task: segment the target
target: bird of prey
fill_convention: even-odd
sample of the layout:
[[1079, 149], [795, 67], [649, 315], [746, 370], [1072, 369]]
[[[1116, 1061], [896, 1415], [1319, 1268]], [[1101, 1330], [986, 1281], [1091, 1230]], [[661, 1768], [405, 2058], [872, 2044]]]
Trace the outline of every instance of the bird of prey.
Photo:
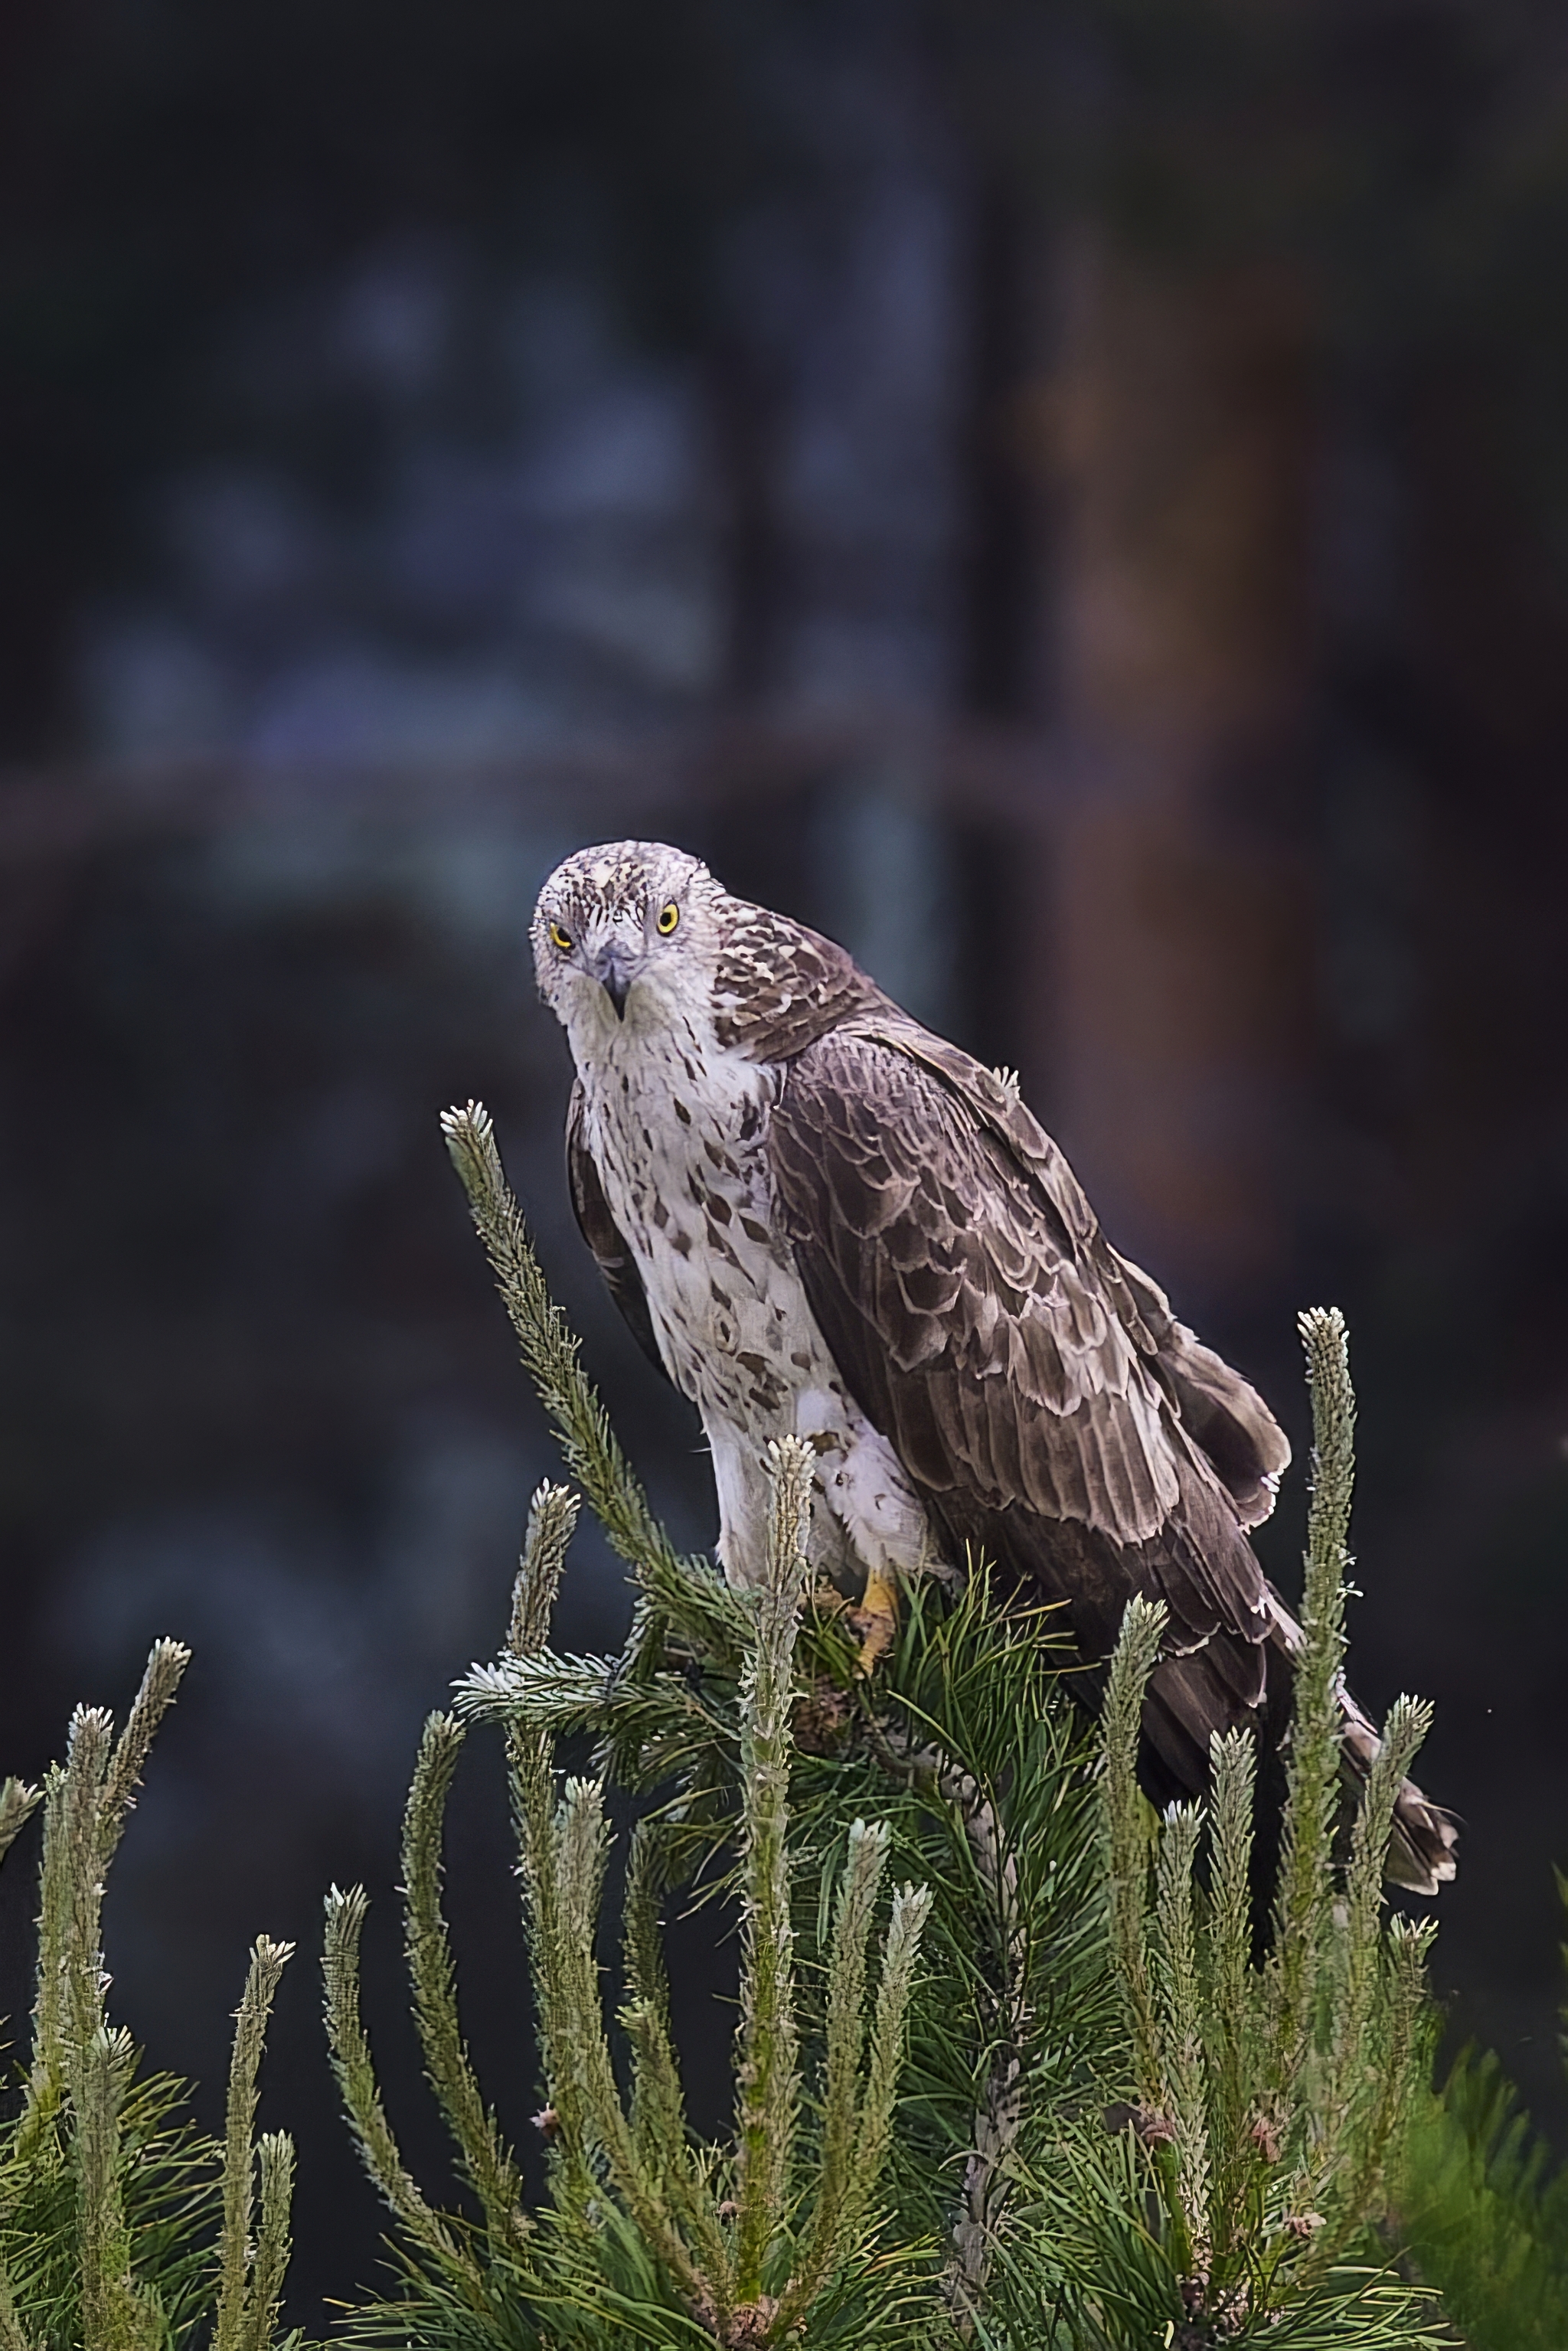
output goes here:
[[[725, 1574], [742, 1586], [761, 1574], [766, 1441], [792, 1433], [816, 1448], [812, 1554], [835, 1579], [860, 1587], [871, 1625], [890, 1625], [903, 1580], [984, 1554], [1008, 1589], [1064, 1607], [1085, 1664], [1104, 1662], [1134, 1592], [1165, 1601], [1168, 1630], [1145, 1704], [1142, 1771], [1157, 1802], [1207, 1787], [1210, 1732], [1252, 1721], [1278, 1740], [1301, 1631], [1260, 1567], [1246, 1531], [1268, 1515], [1290, 1447], [1254, 1390], [1175, 1318], [1158, 1286], [1109, 1246], [1068, 1164], [1005, 1075], [992, 1072], [900, 1010], [837, 945], [796, 922], [729, 894], [697, 859], [664, 844], [626, 841], [580, 851], [556, 869], [540, 893], [530, 933], [542, 996], [565, 1027], [577, 1070], [566, 1134], [576, 1216], [618, 1305], [649, 1356], [697, 1406], [713, 1456]], [[1426, 1894], [1454, 1875], [1452, 1822], [1407, 1782], [1399, 1799], [1389, 1876]], [[1364, 1774], [1377, 1742], [1372, 1722], [1346, 1694], [1342, 1746], [1348, 1771]]]

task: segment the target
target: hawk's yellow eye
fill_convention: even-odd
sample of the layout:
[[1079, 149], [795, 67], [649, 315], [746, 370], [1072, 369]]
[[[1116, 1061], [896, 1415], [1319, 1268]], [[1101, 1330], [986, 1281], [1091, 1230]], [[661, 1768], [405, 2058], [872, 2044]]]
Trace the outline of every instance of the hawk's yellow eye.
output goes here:
[[675, 902], [670, 902], [664, 908], [658, 917], [656, 926], [660, 935], [668, 937], [676, 929], [680, 917], [679, 909]]
[[575, 944], [571, 935], [559, 922], [550, 921], [548, 925], [548, 933], [551, 945], [561, 954], [570, 953]]

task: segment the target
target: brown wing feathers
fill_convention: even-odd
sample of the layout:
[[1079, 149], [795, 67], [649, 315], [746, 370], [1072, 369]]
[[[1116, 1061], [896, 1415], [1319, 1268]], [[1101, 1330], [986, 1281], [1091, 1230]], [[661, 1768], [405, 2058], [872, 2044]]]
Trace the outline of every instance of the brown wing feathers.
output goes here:
[[[1104, 1296], [1089, 1248], [1097, 1234], [1075, 1185], [1053, 1146], [1033, 1155], [1051, 1187], [977, 1118], [946, 1075], [910, 1060], [881, 1036], [840, 1029], [793, 1062], [771, 1126], [775, 1179], [813, 1311], [858, 1402], [893, 1443], [956, 1550], [967, 1543], [993, 1560], [1005, 1582], [1066, 1604], [1084, 1656], [1102, 1659], [1113, 1643], [1127, 1597], [1140, 1588], [1166, 1599], [1172, 1652], [1225, 1652], [1178, 1674], [1168, 1660], [1150, 1708], [1149, 1735], [1168, 1793], [1203, 1784], [1208, 1724], [1226, 1724], [1264, 1697], [1266, 1615], [1260, 1571], [1212, 1473], [1173, 1432], [1155, 1372], [1153, 1337], [1138, 1320], [1130, 1330]], [[1028, 1119], [998, 1084], [993, 1112], [1004, 1132]]]
[[861, 1403], [928, 1489], [959, 1493], [989, 1510], [1073, 1520], [1127, 1546], [1153, 1540], [1177, 1510], [1181, 1479], [1146, 1335], [1113, 1312], [1077, 1233], [1076, 1202], [1056, 1197], [981, 1125], [948, 1085], [881, 1040], [849, 1028], [826, 1036], [792, 1063], [770, 1127], [776, 1186], [812, 1307]]
[[[789, 1063], [769, 1132], [778, 1200], [814, 1314], [859, 1405], [894, 1447], [956, 1552], [967, 1542], [993, 1561], [1005, 1583], [1066, 1606], [1089, 1666], [1107, 1657], [1134, 1591], [1163, 1598], [1170, 1613], [1166, 1651], [1145, 1706], [1145, 1781], [1156, 1801], [1200, 1792], [1207, 1783], [1209, 1735], [1250, 1717], [1279, 1736], [1289, 1698], [1287, 1625], [1243, 1531], [1267, 1514], [1290, 1447], [1260, 1398], [1172, 1316], [1159, 1288], [1109, 1249], [1064, 1158], [1009, 1087], [879, 999], [806, 1045]], [[1422, 1891], [1453, 1874], [1451, 1826], [1406, 1782], [1392, 1873]], [[1346, 1758], [1361, 1757], [1352, 1708]]]
[[1144, 1271], [1107, 1248], [1105, 1251], [1156, 1344], [1158, 1371], [1189, 1435], [1208, 1460], [1234, 1501], [1241, 1524], [1251, 1527], [1268, 1517], [1273, 1505], [1279, 1478], [1290, 1462], [1290, 1447], [1283, 1433], [1254, 1390], [1172, 1315], [1164, 1294]]

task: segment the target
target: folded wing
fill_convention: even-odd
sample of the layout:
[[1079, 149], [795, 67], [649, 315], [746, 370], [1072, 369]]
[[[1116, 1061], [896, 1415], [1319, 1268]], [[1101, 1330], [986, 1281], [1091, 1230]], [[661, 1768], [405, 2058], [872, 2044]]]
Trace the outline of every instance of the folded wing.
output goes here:
[[1064, 1158], [1010, 1090], [960, 1051], [893, 1013], [860, 1019], [821, 1038], [790, 1063], [769, 1130], [776, 1192], [814, 1314], [859, 1405], [891, 1442], [959, 1557], [966, 1542], [992, 1560], [1004, 1584], [1065, 1605], [1082, 1655], [1092, 1664], [1107, 1656], [1134, 1591], [1164, 1599], [1169, 1613], [1166, 1658], [1155, 1677], [1146, 1722], [1151, 1789], [1161, 1794], [1196, 1792], [1207, 1780], [1208, 1735], [1265, 1705], [1275, 1604], [1243, 1529], [1266, 1512], [1289, 1446], [1260, 1399], [1175, 1321], [1158, 1288], [1109, 1249]]

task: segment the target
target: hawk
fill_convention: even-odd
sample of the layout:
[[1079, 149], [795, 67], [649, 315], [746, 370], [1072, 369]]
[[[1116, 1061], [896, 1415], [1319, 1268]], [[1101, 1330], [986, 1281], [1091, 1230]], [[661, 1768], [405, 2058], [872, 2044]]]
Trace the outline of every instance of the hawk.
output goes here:
[[[696, 858], [663, 844], [626, 841], [577, 852], [549, 877], [530, 932], [542, 997], [565, 1027], [577, 1071], [566, 1133], [576, 1217], [617, 1304], [647, 1353], [698, 1409], [712, 1453], [725, 1574], [741, 1586], [761, 1576], [766, 1440], [794, 1433], [816, 1449], [812, 1549], [820, 1566], [859, 1589], [869, 1621], [892, 1625], [900, 1583], [974, 1549], [1011, 1589], [1063, 1605], [1088, 1666], [1107, 1658], [1134, 1592], [1165, 1601], [1168, 1631], [1145, 1707], [1143, 1771], [1155, 1802], [1203, 1792], [1211, 1732], [1252, 1720], [1278, 1740], [1301, 1630], [1260, 1569], [1246, 1531], [1268, 1516], [1290, 1449], [1256, 1392], [1176, 1319], [1156, 1283], [1109, 1246], [1066, 1160], [1009, 1081], [904, 1014], [837, 945], [798, 923], [727, 893]], [[1407, 1782], [1399, 1801], [1389, 1876], [1423, 1894], [1454, 1876], [1452, 1823]], [[1364, 1773], [1377, 1741], [1373, 1724], [1346, 1695], [1343, 1742], [1348, 1769]]]

